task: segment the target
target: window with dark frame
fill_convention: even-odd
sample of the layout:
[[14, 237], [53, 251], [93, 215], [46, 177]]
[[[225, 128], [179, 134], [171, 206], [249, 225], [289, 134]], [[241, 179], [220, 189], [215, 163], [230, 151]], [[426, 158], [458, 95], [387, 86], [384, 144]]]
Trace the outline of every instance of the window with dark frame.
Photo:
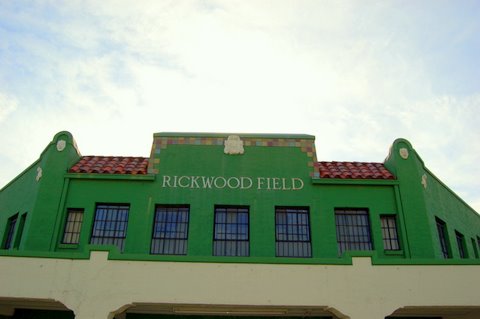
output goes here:
[[339, 256], [348, 250], [372, 250], [373, 246], [370, 229], [369, 215], [367, 209], [336, 209], [335, 213], [336, 231], [337, 235], [338, 251]]
[[478, 236], [476, 237], [477, 241], [477, 245], [479, 252], [480, 255], [480, 237]]
[[67, 209], [67, 218], [65, 224], [64, 231], [62, 239], [62, 244], [78, 244], [79, 242], [82, 224], [83, 224], [83, 220], [84, 210], [82, 209]]
[[459, 253], [460, 257], [460, 258], [464, 259], [468, 258], [468, 251], [467, 253], [465, 238], [463, 234], [457, 231], [455, 231], [455, 235]]
[[249, 206], [215, 206], [214, 219], [214, 228], [213, 251], [213, 256], [249, 256]]
[[396, 215], [381, 215], [380, 217], [381, 223], [381, 227], [383, 240], [384, 250], [391, 250], [393, 251], [400, 250], [400, 245], [399, 241], [397, 225], [396, 220]]
[[151, 247], [151, 254], [176, 255], [186, 255], [187, 251], [188, 230], [189, 218], [189, 205], [157, 205], [155, 213]]
[[26, 223], [27, 213], [25, 213], [21, 215], [19, 223], [17, 232], [15, 236], [15, 242], [14, 240], [13, 248], [19, 248], [23, 236], [23, 232], [25, 224]]
[[440, 219], [436, 217], [435, 219], [436, 221], [437, 231], [438, 233], [440, 246], [442, 254], [445, 259], [452, 258], [452, 257], [449, 246], [448, 235], [446, 223]]
[[305, 207], [275, 207], [275, 221], [276, 243], [276, 257], [312, 257], [310, 230], [309, 213], [309, 209]]
[[471, 241], [475, 257], [476, 258], [478, 259], [480, 256], [479, 257], [479, 253], [478, 249], [477, 244], [474, 238], [471, 238]]
[[5, 233], [5, 237], [3, 247], [3, 249], [8, 249], [12, 248], [13, 241], [13, 237], [15, 230], [16, 223], [18, 218], [18, 213], [8, 219], [7, 226]]
[[97, 204], [94, 223], [90, 240], [90, 244], [107, 245], [114, 245], [118, 247], [121, 252], [123, 252], [125, 242], [129, 210], [129, 205], [119, 204]]

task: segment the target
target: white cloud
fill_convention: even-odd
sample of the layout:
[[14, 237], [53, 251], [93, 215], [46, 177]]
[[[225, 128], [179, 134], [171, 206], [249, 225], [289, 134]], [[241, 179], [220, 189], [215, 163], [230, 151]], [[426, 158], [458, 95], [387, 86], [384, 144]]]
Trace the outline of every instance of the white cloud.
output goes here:
[[15, 98], [1, 92], [0, 93], [0, 123], [6, 119], [10, 114], [16, 110], [18, 106], [18, 102]]

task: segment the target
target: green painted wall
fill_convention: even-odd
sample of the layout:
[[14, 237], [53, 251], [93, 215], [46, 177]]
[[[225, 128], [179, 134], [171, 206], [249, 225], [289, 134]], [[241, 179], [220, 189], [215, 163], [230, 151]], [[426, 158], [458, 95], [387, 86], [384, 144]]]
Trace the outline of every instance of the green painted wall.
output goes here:
[[[470, 258], [475, 258], [473, 245], [470, 238], [476, 239], [480, 231], [480, 216], [467, 204], [427, 169], [423, 161], [408, 141], [399, 138], [393, 144], [385, 164], [396, 176], [399, 181], [399, 190], [405, 223], [413, 258], [435, 258], [442, 259], [435, 219], [436, 216], [446, 222], [453, 256], [455, 258], [459, 258], [455, 237], [455, 230], [459, 231], [465, 235], [466, 243]], [[400, 156], [400, 149], [406, 150], [408, 154], [407, 159]]]
[[[27, 213], [21, 241], [19, 237], [20, 249], [27, 250], [51, 250], [51, 238], [54, 232], [57, 215], [64, 186], [64, 176], [67, 171], [80, 157], [77, 151], [71, 134], [67, 132], [59, 132], [44, 150], [38, 160], [3, 188], [0, 192], [0, 226], [0, 238], [5, 239], [5, 226], [9, 217], [17, 213], [21, 215]], [[65, 140], [65, 149], [60, 152], [56, 150], [58, 140]], [[20, 225], [17, 221], [16, 234]]]
[[[29, 212], [22, 242], [17, 252], [0, 250], [0, 254], [48, 255], [64, 258], [88, 258], [89, 249], [111, 249], [110, 258], [123, 259], [236, 262], [289, 263], [350, 263], [352, 255], [372, 256], [375, 263], [445, 263], [440, 254], [434, 219], [436, 215], [447, 222], [451, 243], [455, 244], [454, 229], [465, 234], [471, 262], [476, 263], [470, 239], [480, 235], [480, 217], [427, 170], [407, 140], [396, 140], [384, 165], [398, 178], [392, 181], [324, 179], [313, 177], [313, 164], [316, 160], [314, 137], [307, 135], [242, 135], [245, 153], [241, 155], [225, 155], [223, 142], [228, 134], [183, 134], [165, 133], [155, 134], [149, 166], [150, 174], [142, 176], [85, 174], [68, 174], [68, 170], [80, 157], [70, 134], [62, 131], [53, 140], [34, 164], [0, 192], [0, 235], [3, 239], [8, 217], [18, 212]], [[214, 205], [245, 205], [250, 207], [250, 257], [212, 257]], [[155, 208], [159, 204], [190, 204], [190, 217], [187, 256], [162, 256], [149, 254]], [[275, 258], [275, 206], [296, 206], [309, 207], [313, 258]], [[94, 220], [95, 208], [98, 203], [130, 204], [130, 208], [125, 249], [122, 254], [114, 247], [93, 247], [89, 242]], [[362, 208], [368, 210], [374, 250], [366, 252], [352, 251], [338, 257], [334, 213], [336, 208]], [[84, 208], [84, 218], [78, 246], [60, 244], [68, 208]], [[395, 214], [398, 222], [401, 250], [384, 252], [380, 220], [381, 214]], [[66, 149], [60, 152], [55, 148], [59, 139], [67, 140]], [[221, 177], [210, 187], [203, 187], [203, 179]], [[35, 179], [37, 167], [42, 167], [43, 175], [38, 183]], [[407, 149], [408, 157], [404, 159], [400, 155], [400, 149]], [[427, 189], [421, 184], [423, 174], [427, 175]], [[449, 262], [460, 262], [458, 252]]]

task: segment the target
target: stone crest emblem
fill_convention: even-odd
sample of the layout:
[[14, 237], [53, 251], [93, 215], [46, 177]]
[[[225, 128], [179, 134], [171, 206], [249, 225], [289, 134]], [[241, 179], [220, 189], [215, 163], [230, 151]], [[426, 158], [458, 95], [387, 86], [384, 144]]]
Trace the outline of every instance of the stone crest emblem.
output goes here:
[[243, 142], [238, 135], [231, 135], [224, 141], [225, 149], [224, 147], [224, 152], [225, 154], [234, 155], [244, 154], [244, 151]]
[[404, 148], [400, 148], [399, 152], [400, 156], [404, 159], [407, 159], [409, 155], [408, 149]]
[[57, 151], [61, 152], [62, 151], [65, 149], [66, 145], [66, 141], [64, 140], [59, 140], [56, 145]]

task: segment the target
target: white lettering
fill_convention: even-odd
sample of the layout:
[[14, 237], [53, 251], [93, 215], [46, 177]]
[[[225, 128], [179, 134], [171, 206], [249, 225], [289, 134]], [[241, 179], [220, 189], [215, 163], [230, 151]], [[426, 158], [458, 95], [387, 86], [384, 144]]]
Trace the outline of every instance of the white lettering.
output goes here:
[[[248, 177], [243, 177], [239, 178], [241, 179], [241, 189], [248, 189], [252, 187], [253, 183], [252, 179]], [[246, 182], [248, 183], [245, 183]]]
[[303, 189], [304, 185], [303, 179], [302, 181], [300, 178], [292, 178], [292, 189], [294, 190], [298, 190]]
[[229, 177], [219, 176], [175, 176], [163, 175], [162, 187], [167, 188], [175, 188], [179, 187], [183, 188], [210, 189], [214, 188], [219, 189], [229, 188], [230, 189], [249, 189], [256, 186], [257, 190], [300, 190], [304, 188], [304, 181], [300, 178], [296, 177], [292, 178], [270, 177], [256, 177], [256, 180], [245, 176], [238, 177], [234, 176]]
[[277, 177], [273, 178], [272, 177], [273, 183], [273, 188], [274, 190], [278, 190], [282, 189], [280, 187], [280, 178], [275, 178]]
[[198, 179], [201, 177], [199, 176], [191, 176], [191, 183], [190, 188], [200, 188], [199, 184], [198, 183]]
[[163, 187], [172, 187], [170, 183], [170, 181], [171, 177], [167, 175], [164, 175], [163, 178]]
[[211, 188], [212, 186], [213, 181], [214, 177], [212, 176], [213, 177], [208, 177], [202, 176], [203, 188]]
[[282, 178], [282, 190], [291, 190], [291, 187], [287, 187], [286, 184], [286, 178]]
[[263, 185], [265, 181], [265, 177], [258, 177], [257, 180], [257, 185], [258, 185], [257, 189], [260, 189], [258, 190], [262, 189]]
[[177, 182], [178, 176], [174, 176], [174, 186], [172, 186], [176, 188], [177, 186]]
[[[240, 179], [239, 179], [235, 177], [231, 177], [227, 180], [227, 184], [229, 188], [235, 189], [239, 187], [240, 185]], [[231, 180], [232, 182], [232, 180], [236, 182], [236, 185], [232, 185]]]
[[[217, 188], [225, 188], [225, 187], [227, 183], [226, 179], [223, 177], [219, 176], [214, 179], [214, 186]], [[220, 180], [223, 181], [223, 186], [220, 186], [216, 183]]]
[[[178, 185], [183, 188], [185, 188], [189, 187], [189, 182], [190, 184], [189, 179], [191, 177], [187, 176], [181, 176], [178, 180]], [[187, 180], [187, 184], [183, 184], [182, 182], [183, 180]]]

